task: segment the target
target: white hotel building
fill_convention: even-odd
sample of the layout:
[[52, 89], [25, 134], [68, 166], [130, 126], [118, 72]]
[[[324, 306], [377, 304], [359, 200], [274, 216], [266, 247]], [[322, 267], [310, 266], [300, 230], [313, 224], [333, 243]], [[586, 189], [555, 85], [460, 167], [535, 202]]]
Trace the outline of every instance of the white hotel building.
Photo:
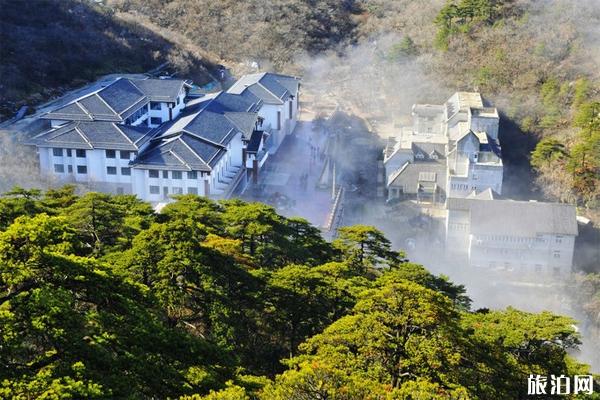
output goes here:
[[243, 183], [250, 177], [257, 177], [259, 170], [270, 154], [276, 152], [283, 139], [293, 131], [297, 120], [299, 79], [289, 76], [267, 73], [244, 76], [226, 92], [221, 92], [187, 101], [187, 95], [191, 85], [183, 80], [169, 79], [136, 79], [120, 78], [100, 90], [86, 95], [43, 116], [51, 121], [52, 129], [34, 137], [27, 143], [38, 148], [41, 173], [65, 183], [72, 182], [87, 184], [91, 189], [113, 193], [130, 193], [153, 203], [168, 201], [170, 195], [189, 193], [219, 198], [229, 196], [238, 184]]

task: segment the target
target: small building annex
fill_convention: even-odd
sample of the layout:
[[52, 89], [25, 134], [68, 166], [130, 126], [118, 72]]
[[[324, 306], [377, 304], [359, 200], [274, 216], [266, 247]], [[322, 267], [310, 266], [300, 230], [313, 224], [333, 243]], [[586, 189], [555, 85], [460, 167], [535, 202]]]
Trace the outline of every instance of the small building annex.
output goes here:
[[521, 275], [548, 276], [562, 275], [571, 272], [575, 241], [578, 231], [576, 216], [576, 210], [573, 205], [530, 201], [519, 201], [503, 199], [489, 188], [479, 194], [473, 193], [465, 198], [449, 198], [447, 202], [446, 233], [446, 249], [451, 254], [467, 260], [468, 264], [475, 267], [512, 271]]

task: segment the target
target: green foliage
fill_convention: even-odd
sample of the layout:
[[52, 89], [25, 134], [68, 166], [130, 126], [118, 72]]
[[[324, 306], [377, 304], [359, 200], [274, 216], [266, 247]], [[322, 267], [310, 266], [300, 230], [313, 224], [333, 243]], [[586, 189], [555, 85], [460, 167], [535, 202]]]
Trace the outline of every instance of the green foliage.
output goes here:
[[[236, 201], [215, 202], [194, 196], [181, 196], [158, 216], [136, 198], [89, 193], [78, 198], [69, 187], [44, 193], [17, 188], [0, 199], [0, 212], [7, 224], [0, 232], [0, 396], [6, 398], [177, 398], [206, 400], [291, 399], [333, 398], [340, 399], [516, 398], [523, 395], [522, 377], [530, 373], [585, 373], [587, 368], [570, 360], [566, 352], [580, 344], [570, 319], [546, 313], [530, 314], [514, 310], [469, 312], [470, 301], [462, 287], [404, 260], [377, 228], [362, 225], [342, 228], [334, 244], [324, 241], [316, 228], [301, 219], [278, 216], [270, 206]], [[581, 126], [595, 125], [582, 115]]]
[[580, 78], [575, 81], [573, 100], [573, 106], [578, 107], [587, 100], [590, 92], [590, 83], [588, 79], [584, 78]]
[[446, 4], [439, 12], [434, 21], [438, 28], [435, 40], [435, 44], [438, 49], [445, 50], [448, 48], [448, 41], [451, 35], [458, 33], [467, 34], [477, 23], [484, 23], [490, 25], [495, 23], [512, 9], [511, 1], [503, 0], [448, 0]]
[[537, 168], [541, 168], [543, 166], [555, 161], [561, 160], [568, 156], [565, 146], [556, 139], [550, 138], [544, 138], [537, 144], [535, 149], [531, 155], [531, 165]]
[[544, 108], [545, 115], [541, 118], [540, 125], [544, 128], [551, 128], [558, 125], [561, 115], [561, 110], [563, 105], [561, 101], [559, 82], [555, 79], [550, 79], [543, 83], [540, 90], [540, 94]]
[[[69, 226], [65, 217], [51, 217], [41, 214], [34, 217], [21, 216], [5, 231], [0, 233], [0, 324], [3, 328], [0, 337], [0, 366], [1, 390], [10, 398], [36, 398], [57, 396], [94, 397], [167, 396], [177, 393], [198, 392], [217, 386], [226, 372], [227, 361], [211, 344], [165, 324], [160, 310], [141, 288], [124, 282], [96, 260], [70, 256], [78, 240], [77, 230]], [[190, 380], [190, 372], [199, 368], [208, 372], [203, 379]]]
[[406, 57], [416, 56], [419, 52], [417, 47], [413, 40], [408, 36], [404, 36], [401, 41], [391, 46], [391, 47], [388, 53], [387, 58], [392, 61], [399, 61]]
[[579, 194], [585, 203], [592, 205], [597, 205], [600, 198], [600, 102], [588, 102], [581, 105], [574, 119], [574, 126], [580, 129], [576, 142], [572, 147], [570, 151], [570, 159], [566, 169], [573, 175], [574, 181], [574, 188]]
[[338, 230], [339, 237], [334, 241], [333, 245], [341, 251], [346, 259], [359, 271], [363, 271], [369, 268], [386, 265], [393, 265], [397, 263], [401, 260], [402, 254], [395, 251], [391, 250], [391, 244], [381, 231], [372, 226], [356, 225], [355, 226], [343, 227]]

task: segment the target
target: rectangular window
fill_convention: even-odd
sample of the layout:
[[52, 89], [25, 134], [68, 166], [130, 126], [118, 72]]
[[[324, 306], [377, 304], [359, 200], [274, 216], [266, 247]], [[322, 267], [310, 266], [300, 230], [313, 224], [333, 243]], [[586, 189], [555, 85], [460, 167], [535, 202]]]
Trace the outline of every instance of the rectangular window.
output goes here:
[[161, 110], [161, 103], [159, 102], [150, 102], [150, 109], [153, 110]]
[[159, 171], [157, 170], [150, 170], [148, 171], [149, 177], [150, 178], [159, 178]]
[[195, 179], [193, 180], [197, 179], [197, 171], [188, 171], [187, 174], [187, 178], [190, 179]]
[[280, 130], [281, 128], [281, 111], [278, 111], [277, 114], [277, 130]]
[[160, 188], [159, 186], [155, 186], [151, 185], [149, 188], [150, 194], [159, 194], [160, 192]]
[[117, 173], [117, 168], [113, 166], [108, 166], [107, 169], [107, 174], [110, 175], [116, 175]]
[[125, 159], [129, 160], [131, 152], [129, 151], [120, 151], [120, 157], [121, 159]]
[[85, 158], [86, 156], [86, 150], [81, 149], [77, 149], [76, 152], [76, 157], [81, 158]]
[[172, 179], [182, 179], [182, 172], [180, 171], [172, 171]]
[[183, 188], [179, 187], [173, 187], [173, 194], [183, 194]]
[[558, 244], [562, 243], [562, 236], [557, 235], [555, 239], [555, 242]]
[[158, 117], [151, 117], [150, 120], [150, 124], [153, 125], [158, 125], [162, 124], [162, 118]]
[[162, 174], [162, 175], [164, 179], [168, 179], [168, 171], [164, 170]]
[[198, 191], [196, 187], [188, 187], [187, 190], [188, 194], [198, 194]]
[[67, 157], [71, 157], [72, 156], [72, 152], [71, 149], [66, 149]]
[[122, 167], [121, 170], [121, 175], [128, 176], [132, 175], [131, 174], [131, 169], [128, 167]]
[[78, 165], [77, 168], [77, 173], [80, 174], [87, 174], [87, 166], [82, 165]]
[[108, 158], [112, 159], [116, 158], [116, 151], [114, 150], [105, 150], [106, 158]]
[[73, 173], [73, 167], [72, 165], [68, 165], [68, 173]]
[[62, 157], [63, 155], [63, 149], [61, 148], [53, 148], [53, 155], [57, 157]]
[[289, 119], [292, 119], [293, 111], [293, 101], [294, 100], [290, 99], [289, 104]]
[[54, 171], [57, 173], [64, 173], [64, 165], [62, 164], [54, 164]]

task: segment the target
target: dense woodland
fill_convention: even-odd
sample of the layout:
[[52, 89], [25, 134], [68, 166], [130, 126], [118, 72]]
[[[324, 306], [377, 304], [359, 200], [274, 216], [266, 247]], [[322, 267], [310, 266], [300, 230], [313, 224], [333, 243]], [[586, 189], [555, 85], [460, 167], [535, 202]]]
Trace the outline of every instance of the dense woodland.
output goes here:
[[[0, 199], [0, 398], [176, 398], [226, 400], [524, 398], [527, 374], [578, 374], [587, 370], [566, 353], [576, 350], [580, 339], [571, 319], [546, 313], [532, 314], [514, 310], [472, 310], [464, 289], [407, 260], [372, 226], [354, 226], [341, 229], [338, 239], [329, 244], [306, 220], [281, 218], [271, 207], [232, 200], [217, 202], [185, 195], [159, 213], [132, 197], [90, 193], [80, 196], [67, 187], [44, 192], [16, 188]], [[252, 1], [156, 0], [107, 0], [103, 2], [44, 0], [25, 2], [0, 0], [0, 92], [3, 117], [20, 104], [39, 102], [107, 72], [142, 72], [168, 60], [183, 73], [199, 79], [217, 62], [235, 68], [253, 59], [274, 70], [302, 72], [306, 58], [369, 46], [382, 35], [393, 39], [378, 60], [384, 69], [414, 67], [443, 90], [477, 89], [501, 110], [505, 164], [531, 167], [540, 194], [546, 199], [573, 202], [596, 221], [600, 188], [600, 91], [599, 48], [590, 27], [600, 26], [600, 12], [592, 0], [573, 3], [560, 0], [440, 0]], [[600, 279], [597, 273], [575, 277], [572, 284], [582, 312], [600, 327]], [[412, 100], [440, 101], [439, 97]]]
[[158, 214], [132, 196], [91, 193], [78, 197], [70, 186], [45, 192], [15, 188], [0, 200], [0, 398], [121, 398], [256, 399], [355, 399], [522, 398], [527, 392], [527, 374], [584, 374], [588, 369], [566, 354], [580, 344], [571, 319], [547, 313], [531, 314], [512, 309], [502, 311], [472, 310], [464, 289], [404, 259], [373, 226], [344, 227], [334, 242], [325, 242], [317, 229], [301, 219], [280, 217], [267, 205], [232, 200], [217, 202], [190, 195], [182, 196]]

